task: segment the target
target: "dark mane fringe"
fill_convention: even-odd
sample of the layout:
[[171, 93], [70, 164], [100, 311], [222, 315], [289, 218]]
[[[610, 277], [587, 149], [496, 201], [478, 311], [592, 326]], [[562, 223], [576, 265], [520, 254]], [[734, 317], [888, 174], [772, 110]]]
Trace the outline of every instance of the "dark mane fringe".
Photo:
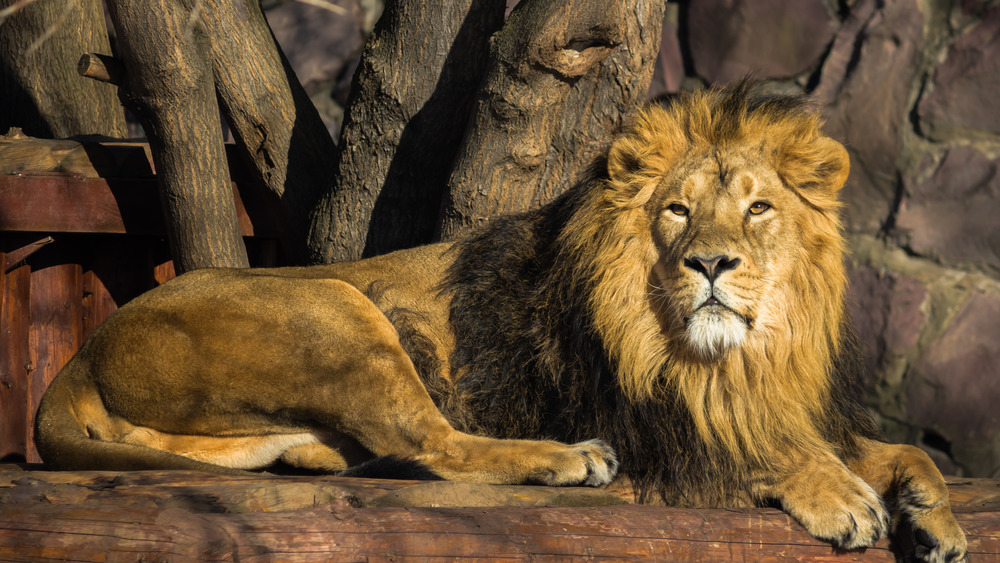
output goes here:
[[[471, 431], [500, 437], [552, 439], [570, 442], [599, 437], [612, 444], [619, 456], [622, 471], [636, 486], [637, 500], [648, 501], [654, 493], [673, 504], [695, 504], [709, 499], [686, 499], [684, 491], [705, 490], [708, 483], [736, 473], [714, 461], [699, 444], [691, 422], [677, 398], [668, 395], [641, 405], [627, 400], [619, 388], [611, 362], [587, 312], [588, 278], [558, 245], [557, 237], [590, 189], [600, 185], [592, 177], [539, 210], [497, 220], [478, 235], [458, 243], [457, 256], [442, 289], [452, 295], [451, 320], [457, 342], [451, 361], [461, 400], [438, 403], [447, 418], [460, 423], [471, 421]], [[718, 498], [712, 504], [721, 504], [726, 499]]]
[[860, 453], [857, 441], [858, 437], [879, 441], [886, 441], [885, 436], [860, 401], [862, 397], [865, 367], [861, 350], [849, 321], [845, 321], [841, 329], [840, 352], [835, 359], [830, 397], [831, 412], [825, 421], [824, 438], [836, 447], [838, 455], [843, 459], [856, 459]]

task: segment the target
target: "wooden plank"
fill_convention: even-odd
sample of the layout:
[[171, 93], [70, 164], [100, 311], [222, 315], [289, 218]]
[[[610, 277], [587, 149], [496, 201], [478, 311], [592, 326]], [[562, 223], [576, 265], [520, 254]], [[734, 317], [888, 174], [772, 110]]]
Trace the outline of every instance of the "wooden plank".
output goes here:
[[164, 231], [157, 201], [155, 180], [134, 180], [127, 189], [118, 190], [119, 201], [106, 180], [83, 178], [56, 174], [46, 175], [25, 175], [0, 176], [0, 230], [14, 231], [126, 233], [126, 222], [138, 234], [156, 234]]
[[15, 174], [20, 172], [41, 173], [62, 173], [89, 178], [106, 177], [128, 178], [151, 177], [153, 173], [150, 151], [147, 143], [113, 140], [95, 141], [90, 139], [83, 141], [64, 139], [42, 139], [29, 137], [18, 131], [13, 134], [9, 133], [0, 137], [0, 175]]
[[6, 272], [18, 266], [29, 257], [46, 245], [51, 244], [55, 240], [51, 237], [44, 238], [7, 253], [4, 266], [0, 268], [0, 272]]
[[29, 337], [31, 360], [34, 370], [30, 375], [28, 398], [29, 419], [27, 447], [27, 458], [29, 462], [41, 461], [33, 442], [33, 417], [44, 392], [56, 375], [82, 345], [82, 272], [79, 264], [62, 264], [41, 269], [31, 273], [30, 323]]
[[[83, 472], [5, 471], [0, 466], [0, 559], [72, 559], [92, 561], [166, 557], [180, 562], [249, 559], [296, 561], [321, 560], [449, 560], [472, 557], [494, 561], [605, 559], [631, 560], [894, 561], [887, 538], [867, 550], [840, 552], [811, 537], [787, 515], [774, 509], [702, 510], [630, 505], [604, 506], [545, 506], [546, 499], [571, 497], [578, 491], [586, 502], [593, 489], [533, 487], [495, 487], [462, 483], [429, 483], [329, 477], [225, 476], [186, 472]], [[973, 561], [993, 560], [1000, 556], [1000, 504], [972, 505], [995, 498], [998, 481], [958, 482], [970, 504], [956, 507], [956, 516], [967, 534]], [[425, 488], [441, 498], [464, 498], [468, 505], [447, 507], [419, 506], [381, 506], [378, 499], [403, 491]], [[495, 499], [505, 497], [518, 506], [494, 506]]]
[[[702, 510], [630, 505], [588, 506], [602, 491], [587, 488], [507, 487], [461, 483], [260, 475], [227, 476], [185, 471], [109, 472], [45, 472], [0, 466], [0, 559], [66, 558], [87, 561], [166, 557], [183, 562], [245, 559], [318, 560], [446, 560], [476, 558], [500, 561], [589, 559], [751, 561], [894, 561], [888, 539], [867, 550], [842, 553], [813, 538], [784, 513], [772, 509]], [[1000, 504], [994, 503], [1000, 480], [951, 480], [952, 500], [968, 502], [955, 508], [956, 516], [967, 534], [973, 560], [991, 560], [1000, 556]], [[422, 490], [431, 494], [412, 506], [387, 506], [379, 500], [401, 492]], [[575, 506], [564, 501], [575, 498], [582, 502]], [[549, 505], [551, 499], [559, 499], [558, 506]], [[455, 506], [433, 506], [457, 501]]]
[[153, 269], [153, 277], [156, 283], [160, 285], [176, 277], [176, 274], [173, 262], [172, 260], [155, 266]]
[[82, 340], [86, 340], [96, 329], [102, 323], [117, 309], [117, 304], [101, 279], [92, 271], [88, 271], [83, 274], [82, 283]]
[[29, 327], [29, 308], [30, 268], [26, 266], [17, 267], [8, 272], [8, 255], [0, 252], [0, 351], [0, 427], [0, 458], [10, 455], [25, 455], [26, 449], [28, 415], [28, 375], [30, 362], [28, 337]]
[[[136, 179], [90, 178], [59, 174], [17, 174], [13, 175], [0, 175], [0, 231], [68, 232], [83, 233], [108, 233], [164, 236], [166, 232], [160, 207], [156, 180], [152, 178]], [[273, 236], [273, 233], [258, 233], [248, 215], [235, 185], [233, 185], [234, 201], [242, 236]]]

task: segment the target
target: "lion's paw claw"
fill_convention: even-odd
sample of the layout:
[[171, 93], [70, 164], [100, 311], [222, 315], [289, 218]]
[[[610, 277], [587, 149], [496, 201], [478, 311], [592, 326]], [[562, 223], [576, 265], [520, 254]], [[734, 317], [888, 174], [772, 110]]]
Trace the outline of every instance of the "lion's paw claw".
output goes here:
[[618, 464], [617, 458], [612, 448], [603, 441], [594, 439], [569, 445], [560, 445], [561, 450], [554, 459], [554, 464], [546, 469], [545, 474], [539, 478], [529, 479], [529, 481], [548, 486], [600, 486], [610, 483], [614, 478], [617, 472]]
[[572, 445], [586, 457], [587, 475], [581, 484], [588, 486], [600, 486], [610, 483], [617, 473], [618, 463], [616, 455], [612, 448], [603, 441], [594, 439]]

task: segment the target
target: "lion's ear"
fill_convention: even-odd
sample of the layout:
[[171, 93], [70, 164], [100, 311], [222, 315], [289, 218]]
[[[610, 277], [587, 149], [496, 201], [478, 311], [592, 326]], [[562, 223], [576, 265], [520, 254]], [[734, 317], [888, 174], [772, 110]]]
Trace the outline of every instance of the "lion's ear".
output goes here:
[[821, 183], [825, 189], [835, 192], [840, 190], [845, 184], [849, 174], [850, 166], [850, 161], [848, 153], [842, 144], [828, 137], [821, 137], [816, 140], [818, 162], [816, 167]]
[[798, 190], [808, 199], [813, 195], [822, 197], [833, 196], [845, 185], [850, 169], [850, 161], [846, 149], [838, 142], [828, 137], [819, 136], [805, 143], [791, 143], [785, 147], [778, 165], [779, 174], [782, 175], [787, 184]]
[[615, 182], [628, 183], [628, 177], [638, 171], [642, 164], [640, 154], [640, 148], [637, 139], [631, 135], [623, 135], [618, 137], [612, 142], [607, 159], [607, 168], [610, 179]]

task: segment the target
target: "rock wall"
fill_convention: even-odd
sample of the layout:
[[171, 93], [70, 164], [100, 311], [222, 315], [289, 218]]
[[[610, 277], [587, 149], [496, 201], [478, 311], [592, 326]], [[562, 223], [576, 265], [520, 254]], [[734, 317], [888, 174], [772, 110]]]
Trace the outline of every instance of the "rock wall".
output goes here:
[[[916, 444], [928, 451], [947, 474], [1000, 477], [1000, 102], [1000, 1], [964, 0], [690, 0], [668, 4], [661, 49], [650, 97], [732, 80], [753, 72], [777, 90], [804, 93], [823, 108], [827, 133], [845, 144], [852, 159], [852, 175], [842, 194], [847, 203], [844, 214], [852, 250], [850, 308], [871, 369], [866, 400], [891, 440]], [[301, 2], [273, 2], [268, 13], [278, 39], [334, 131], [352, 64], [377, 12], [378, 1], [338, 0], [347, 13], [335, 13]]]

